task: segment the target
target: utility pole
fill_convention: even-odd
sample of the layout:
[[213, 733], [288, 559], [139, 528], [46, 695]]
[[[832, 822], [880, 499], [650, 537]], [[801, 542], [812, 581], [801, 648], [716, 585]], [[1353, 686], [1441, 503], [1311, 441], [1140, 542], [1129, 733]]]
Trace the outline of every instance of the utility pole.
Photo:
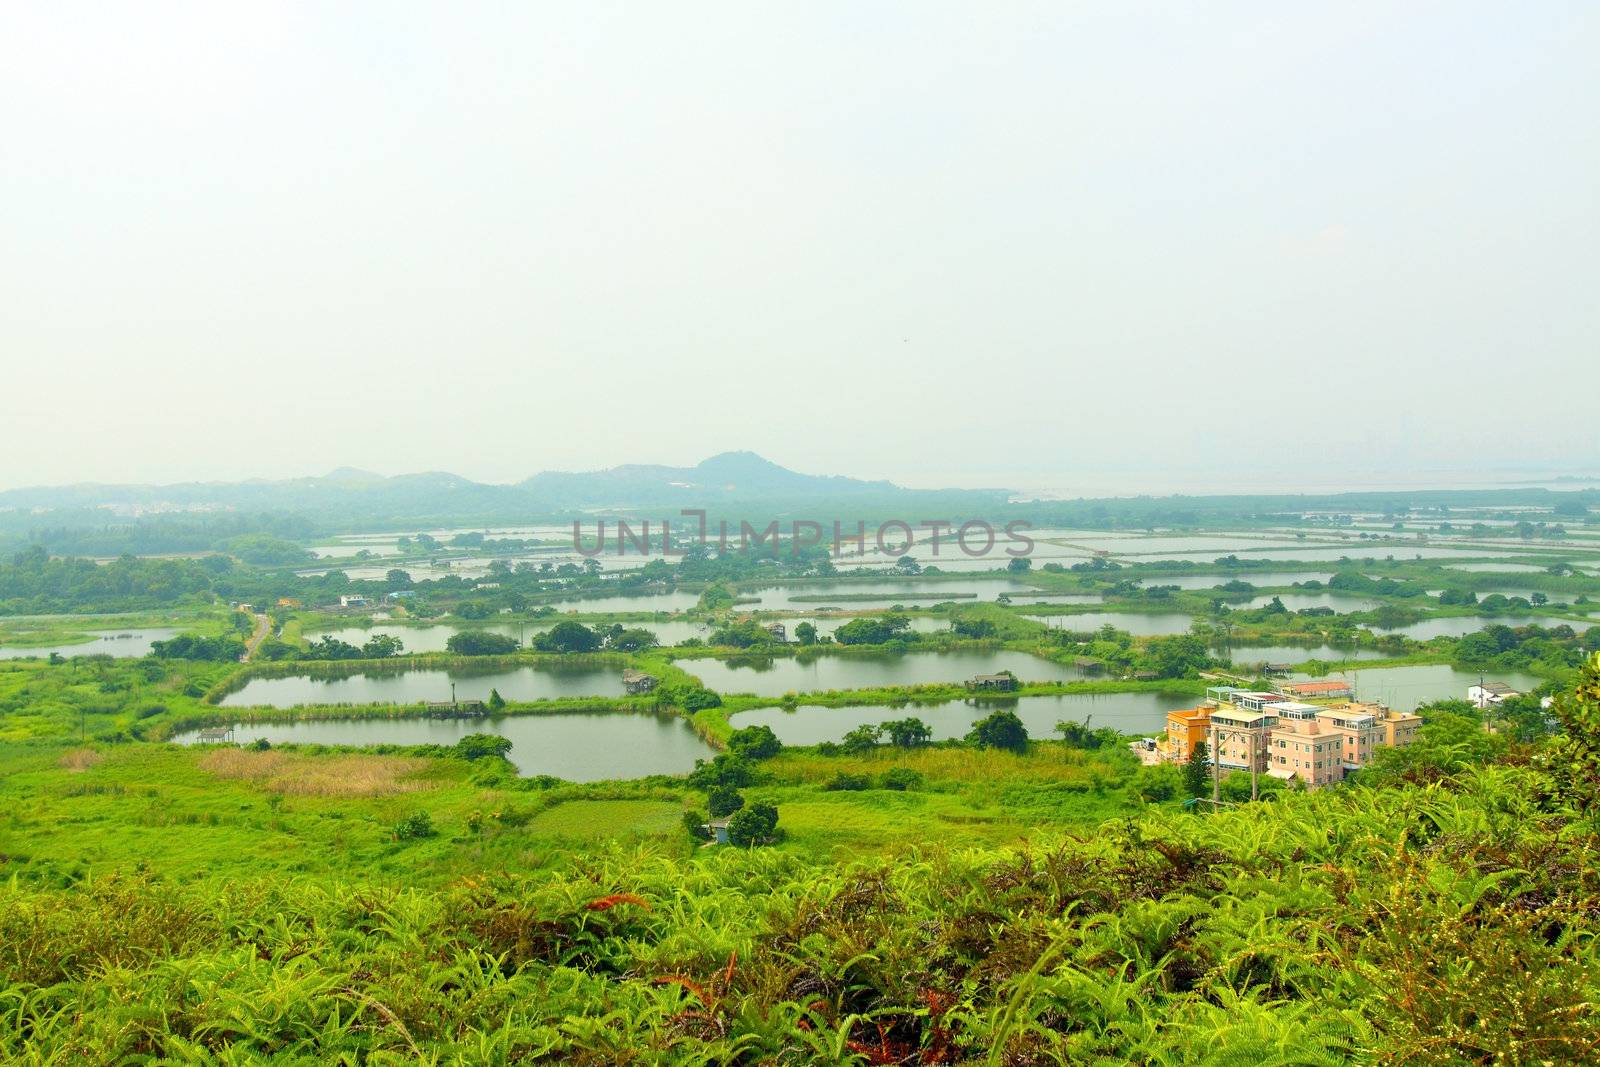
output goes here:
[[1220, 750], [1218, 742], [1219, 732], [1214, 722], [1211, 727], [1212, 743], [1211, 760], [1213, 764], [1213, 798], [1214, 811], [1220, 802]]

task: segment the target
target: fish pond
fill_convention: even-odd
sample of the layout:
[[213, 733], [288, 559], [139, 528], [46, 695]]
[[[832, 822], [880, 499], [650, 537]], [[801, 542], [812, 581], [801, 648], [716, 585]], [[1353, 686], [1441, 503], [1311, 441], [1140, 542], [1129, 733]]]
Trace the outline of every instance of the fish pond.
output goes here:
[[914, 717], [930, 725], [934, 741], [966, 737], [975, 722], [1002, 708], [1015, 711], [1034, 740], [1055, 737], [1055, 724], [1060, 721], [1088, 722], [1093, 728], [1108, 727], [1125, 733], [1153, 734], [1165, 729], [1165, 716], [1169, 711], [1196, 706], [1201, 700], [1193, 695], [1152, 692], [1031, 696], [1012, 698], [982, 698], [929, 705], [840, 707], [834, 708], [802, 704], [791, 711], [777, 706], [733, 714], [730, 721], [735, 728], [764, 724], [770, 726], [784, 744], [809, 745], [838, 740], [857, 726]]
[[1580, 633], [1587, 628], [1584, 623], [1554, 617], [1505, 615], [1492, 617], [1480, 616], [1461, 616], [1425, 619], [1419, 622], [1389, 630], [1383, 630], [1375, 626], [1371, 627], [1374, 631], [1399, 634], [1414, 640], [1423, 641], [1442, 636], [1458, 637], [1480, 631], [1491, 625], [1502, 625], [1513, 628], [1537, 625], [1548, 629], [1564, 625], [1569, 626]]
[[42, 646], [0, 645], [0, 659], [47, 658], [53, 653], [65, 657], [92, 655], [108, 655], [116, 657], [141, 657], [150, 653], [154, 642], [170, 639], [180, 632], [175, 628], [146, 628], [126, 631], [98, 631], [85, 633], [86, 641]]
[[[1540, 679], [1531, 675], [1512, 672], [1482, 672], [1455, 668], [1447, 665], [1422, 665], [1347, 671], [1327, 677], [1351, 680], [1358, 700], [1379, 702], [1397, 710], [1411, 711], [1423, 704], [1449, 699], [1466, 699], [1468, 688], [1480, 680], [1505, 682], [1520, 692], [1528, 692], [1540, 684]], [[1311, 676], [1296, 674], [1294, 678], [1304, 680]]]
[[[578, 782], [683, 774], [693, 769], [694, 760], [716, 754], [684, 720], [675, 716], [626, 713], [561, 713], [462, 719], [397, 718], [234, 723], [235, 738], [241, 742], [262, 738], [274, 745], [294, 743], [357, 746], [438, 744], [451, 745], [468, 734], [485, 733], [503, 736], [513, 743], [508, 758], [522, 775], [547, 775]], [[192, 743], [198, 736], [193, 732], [173, 738], [180, 743]]]
[[1079, 632], [1094, 632], [1107, 625], [1140, 636], [1187, 634], [1194, 619], [1190, 615], [1173, 613], [1097, 612], [1062, 615], [1038, 616], [1051, 628]]
[[940, 652], [820, 654], [815, 656], [771, 657], [743, 656], [727, 660], [709, 659], [679, 660], [677, 666], [700, 678], [707, 687], [722, 692], [775, 696], [790, 693], [963, 682], [977, 675], [1011, 671], [1021, 682], [1073, 681], [1085, 677], [1079, 670], [1021, 652], [1005, 650], [991, 651], [959, 650]]
[[486, 700], [494, 689], [507, 701], [530, 701], [574, 697], [621, 697], [624, 693], [620, 668], [544, 661], [536, 665], [516, 667], [392, 670], [376, 668], [316, 677], [301, 675], [253, 678], [219, 702], [224, 707], [266, 706], [283, 708], [304, 705], [357, 704], [389, 704], [404, 705], [452, 699], [469, 700]]
[[958, 602], [994, 601], [1002, 592], [1016, 600], [1038, 590], [1024, 582], [1003, 578], [945, 579], [886, 579], [880, 580], [801, 583], [741, 591], [740, 598], [754, 600], [739, 606], [755, 610], [815, 610], [822, 605], [871, 604], [886, 608], [895, 603], [924, 604], [950, 600]]
[[1350, 660], [1366, 660], [1387, 658], [1388, 654], [1377, 649], [1345, 648], [1324, 644], [1301, 646], [1291, 645], [1233, 646], [1229, 652], [1232, 663], [1236, 666], [1260, 664], [1293, 664], [1315, 659], [1326, 662], [1340, 662]]

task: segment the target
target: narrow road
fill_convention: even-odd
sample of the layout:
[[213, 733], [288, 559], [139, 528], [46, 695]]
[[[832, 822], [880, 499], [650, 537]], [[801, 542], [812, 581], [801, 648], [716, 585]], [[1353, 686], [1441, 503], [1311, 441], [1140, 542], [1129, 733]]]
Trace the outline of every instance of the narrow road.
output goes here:
[[243, 663], [249, 661], [261, 643], [269, 635], [271, 628], [271, 620], [267, 614], [257, 614], [255, 630], [246, 642], [246, 650], [242, 659]]

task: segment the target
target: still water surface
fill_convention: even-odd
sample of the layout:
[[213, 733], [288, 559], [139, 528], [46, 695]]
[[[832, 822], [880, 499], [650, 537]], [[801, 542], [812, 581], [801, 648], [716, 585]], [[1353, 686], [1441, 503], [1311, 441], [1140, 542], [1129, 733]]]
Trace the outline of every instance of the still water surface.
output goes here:
[[116, 657], [141, 657], [149, 653], [154, 642], [170, 639], [180, 631], [175, 628], [149, 628], [145, 629], [117, 631], [98, 631], [93, 633], [93, 641], [45, 646], [0, 646], [0, 659], [48, 658], [53, 652], [65, 657], [89, 655], [110, 655]]
[[[366, 746], [384, 744], [453, 744], [467, 734], [486, 733], [507, 737], [514, 745], [508, 757], [522, 775], [546, 774], [577, 782], [633, 778], [658, 774], [683, 774], [693, 769], [694, 760], [716, 754], [682, 719], [674, 716], [623, 713], [597, 714], [565, 713], [443, 720], [419, 718], [246, 723], [235, 724], [235, 736], [240, 742], [263, 738], [275, 745], [288, 743]], [[195, 741], [194, 733], [173, 738], [181, 744]]]
[[456, 698], [486, 700], [494, 689], [506, 700], [527, 701], [586, 696], [622, 696], [624, 692], [619, 668], [552, 664], [514, 668], [396, 670], [372, 670], [340, 677], [315, 678], [302, 676], [254, 678], [219, 702], [224, 707], [261, 706], [283, 707], [326, 704], [413, 704], [451, 699], [453, 685]]
[[1076, 669], [1017, 651], [963, 651], [860, 655], [821, 655], [814, 658], [784, 657], [764, 658], [744, 657], [734, 660], [695, 659], [678, 661], [678, 666], [701, 679], [708, 688], [722, 692], [777, 696], [790, 692], [806, 692], [939, 683], [958, 683], [979, 675], [1012, 671], [1021, 682], [1070, 681], [1085, 677]]
[[1054, 736], [1057, 721], [1088, 721], [1093, 728], [1109, 727], [1125, 733], [1152, 734], [1164, 730], [1166, 712], [1195, 706], [1201, 701], [1193, 695], [1140, 692], [1132, 693], [1057, 695], [953, 701], [935, 705], [881, 706], [830, 708], [804, 704], [791, 711], [777, 707], [757, 709], [731, 716], [734, 728], [763, 724], [770, 726], [785, 744], [806, 745], [839, 740], [854, 727], [915, 716], [931, 726], [935, 741], [965, 737], [974, 723], [1000, 708], [1009, 708], [1021, 718], [1031, 738], [1046, 739]]

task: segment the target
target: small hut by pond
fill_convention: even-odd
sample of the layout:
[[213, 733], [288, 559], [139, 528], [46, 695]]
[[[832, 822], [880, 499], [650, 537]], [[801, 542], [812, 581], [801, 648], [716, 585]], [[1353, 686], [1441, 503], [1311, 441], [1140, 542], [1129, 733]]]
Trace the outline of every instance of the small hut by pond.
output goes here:
[[467, 717], [486, 715], [488, 709], [484, 701], [475, 699], [467, 700], [433, 701], [425, 702], [424, 709], [429, 717], [438, 718]]
[[966, 683], [967, 689], [979, 691], [998, 691], [1007, 692], [1017, 690], [1019, 683], [1015, 675], [1009, 672], [1003, 672], [998, 674], [978, 675]]
[[651, 692], [656, 688], [658, 681], [655, 676], [633, 668], [627, 668], [622, 671], [622, 680], [625, 692], [631, 695], [638, 695]]

